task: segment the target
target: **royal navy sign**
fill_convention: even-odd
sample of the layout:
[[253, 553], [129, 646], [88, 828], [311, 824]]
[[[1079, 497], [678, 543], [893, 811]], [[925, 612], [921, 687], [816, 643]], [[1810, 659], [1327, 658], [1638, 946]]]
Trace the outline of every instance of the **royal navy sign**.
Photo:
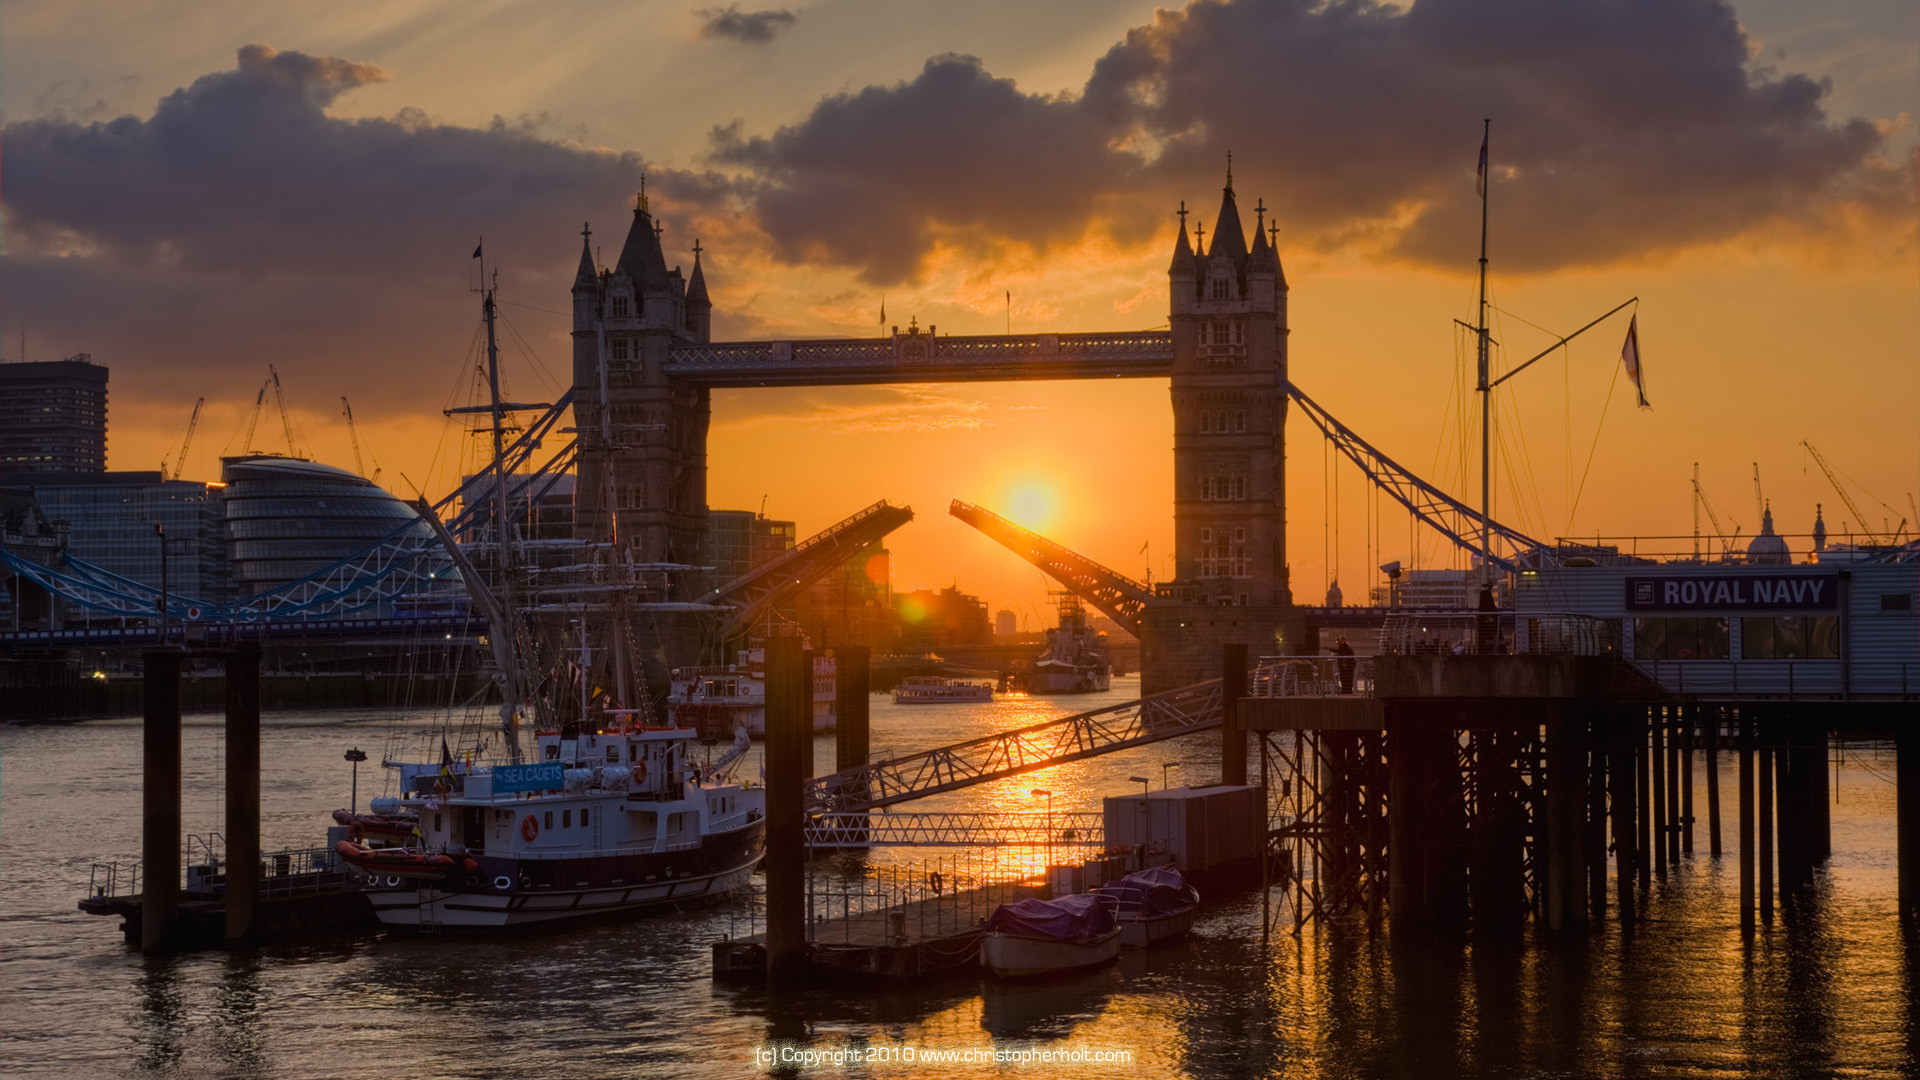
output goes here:
[[493, 783], [492, 790], [497, 793], [510, 792], [541, 791], [560, 788], [564, 785], [563, 768], [559, 762], [545, 762], [536, 764], [495, 766], [492, 771]]
[[1791, 572], [1756, 575], [1712, 573], [1653, 577], [1628, 577], [1625, 582], [1625, 607], [1631, 611], [1783, 611], [1828, 610], [1838, 607], [1838, 576], [1831, 572]]

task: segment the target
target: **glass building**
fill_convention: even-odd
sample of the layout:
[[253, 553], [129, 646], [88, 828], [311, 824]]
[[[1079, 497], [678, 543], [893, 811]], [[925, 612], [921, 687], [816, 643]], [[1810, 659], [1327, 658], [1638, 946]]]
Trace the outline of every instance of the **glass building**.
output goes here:
[[33, 472], [104, 473], [106, 462], [108, 368], [92, 363], [89, 355], [82, 353], [59, 361], [0, 363], [0, 475], [10, 487], [19, 483], [13, 474]]
[[404, 501], [352, 472], [304, 459], [259, 455], [223, 459], [223, 502], [230, 570], [239, 599], [308, 577], [364, 549], [413, 521], [412, 536], [431, 541], [432, 531]]
[[108, 571], [148, 585], [160, 585], [162, 539], [154, 526], [164, 529], [168, 591], [173, 595], [217, 604], [231, 598], [222, 515], [222, 484], [163, 479], [157, 470], [95, 473], [47, 473], [9, 476], [8, 485], [31, 494], [46, 519], [68, 530], [70, 555]]

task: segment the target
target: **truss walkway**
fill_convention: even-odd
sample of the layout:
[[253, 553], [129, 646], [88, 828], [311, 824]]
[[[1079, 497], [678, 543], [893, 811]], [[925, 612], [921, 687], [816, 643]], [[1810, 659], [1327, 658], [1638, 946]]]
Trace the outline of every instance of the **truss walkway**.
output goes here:
[[807, 781], [805, 799], [810, 815], [876, 808], [1211, 729], [1221, 724], [1221, 685], [1217, 679], [1137, 700], [871, 764]]
[[900, 846], [954, 847], [1051, 846], [1104, 847], [1104, 815], [1099, 812], [1011, 815], [983, 812], [911, 813], [831, 814], [811, 819], [805, 829], [806, 843], [813, 848]]

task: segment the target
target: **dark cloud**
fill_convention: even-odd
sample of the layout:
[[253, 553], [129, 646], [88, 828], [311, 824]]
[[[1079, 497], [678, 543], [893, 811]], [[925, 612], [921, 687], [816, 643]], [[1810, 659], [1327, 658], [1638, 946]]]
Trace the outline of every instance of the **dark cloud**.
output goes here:
[[759, 217], [785, 257], [850, 263], [879, 283], [911, 277], [940, 238], [1044, 245], [1081, 236], [1102, 218], [1159, 224], [1166, 200], [1216, 188], [1227, 150], [1233, 150], [1241, 194], [1266, 197], [1293, 248], [1352, 245], [1417, 262], [1457, 266], [1473, 252], [1479, 214], [1471, 180], [1483, 117], [1494, 117], [1494, 235], [1503, 264], [1514, 270], [1593, 265], [1714, 243], [1778, 222], [1819, 226], [1851, 210], [1907, 218], [1913, 211], [1913, 162], [1888, 163], [1882, 134], [1867, 120], [1834, 121], [1823, 111], [1824, 83], [1751, 65], [1749, 41], [1725, 0], [1423, 0], [1403, 9], [1363, 1], [1200, 0], [1133, 30], [1098, 62], [1082, 93], [1071, 100], [1024, 93], [967, 58], [938, 57], [914, 81], [826, 98], [805, 120], [760, 139], [731, 128], [714, 132], [714, 157], [757, 176]]
[[[485, 130], [437, 124], [415, 111], [390, 119], [339, 119], [326, 110], [340, 95], [383, 77], [372, 65], [251, 45], [240, 50], [236, 69], [206, 76], [160, 100], [151, 117], [87, 122], [56, 116], [6, 126], [5, 222], [9, 243], [0, 273], [8, 329], [26, 325], [38, 340], [70, 343], [115, 366], [115, 384], [140, 386], [144, 373], [206, 373], [208, 382], [255, 372], [277, 357], [290, 378], [289, 357], [318, 357], [316, 375], [333, 380], [368, 374], [400, 395], [429, 391], [437, 401], [466, 341], [472, 301], [462, 286], [477, 233], [501, 266], [503, 288], [538, 307], [561, 308], [553, 283], [572, 273], [582, 210], [607, 212], [626, 204], [642, 172], [638, 155], [598, 152], [544, 138], [535, 122], [496, 121]], [[516, 315], [554, 370], [565, 372], [564, 320], [524, 311]], [[668, 173], [667, 182], [705, 194], [716, 180]], [[628, 224], [624, 216], [603, 223], [599, 237], [617, 246]]]
[[726, 39], [757, 44], [771, 42], [777, 34], [792, 27], [798, 21], [795, 13], [785, 9], [741, 12], [736, 4], [721, 8], [700, 9], [699, 14], [704, 20], [700, 28], [700, 36], [709, 39]]
[[1110, 131], [1089, 119], [1084, 102], [1024, 94], [1010, 80], [992, 78], [973, 57], [948, 55], [930, 59], [916, 79], [888, 87], [873, 87], [823, 100], [803, 122], [766, 137], [744, 138], [738, 125], [713, 131], [713, 156], [718, 163], [745, 169], [763, 181], [754, 198], [760, 220], [785, 258], [795, 262], [822, 259], [861, 267], [872, 281], [893, 282], [910, 277], [938, 236], [1009, 237], [1037, 244], [1068, 241], [1082, 234], [1094, 209], [1141, 170], [1136, 157], [1109, 147]]

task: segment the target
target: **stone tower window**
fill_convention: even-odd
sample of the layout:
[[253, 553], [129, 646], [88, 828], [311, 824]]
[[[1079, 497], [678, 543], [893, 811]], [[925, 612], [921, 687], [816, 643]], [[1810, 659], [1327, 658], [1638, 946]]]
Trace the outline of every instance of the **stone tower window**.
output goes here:
[[1212, 278], [1210, 285], [1210, 300], [1227, 300], [1231, 298], [1231, 290], [1230, 279], [1222, 276]]
[[1247, 431], [1247, 414], [1246, 410], [1239, 410], [1234, 413], [1234, 421], [1233, 430], [1237, 433], [1243, 433]]
[[630, 318], [631, 310], [630, 297], [617, 294], [609, 300], [609, 315], [613, 318]]
[[610, 358], [616, 360], [625, 360], [630, 359], [630, 342], [624, 338], [617, 338], [610, 343]]

